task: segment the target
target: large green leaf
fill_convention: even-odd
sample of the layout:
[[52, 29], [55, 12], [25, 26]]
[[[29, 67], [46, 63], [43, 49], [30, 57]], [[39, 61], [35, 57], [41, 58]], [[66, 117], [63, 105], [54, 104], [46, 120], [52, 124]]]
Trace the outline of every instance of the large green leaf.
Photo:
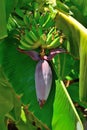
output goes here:
[[3, 0], [0, 1], [0, 7], [1, 5], [0, 10], [0, 39], [1, 39], [7, 36], [7, 32], [6, 23], [6, 16], [5, 5], [5, 1]]
[[[17, 93], [24, 95], [22, 97], [22, 102], [25, 104], [29, 104], [29, 110], [33, 111], [34, 113], [37, 117], [51, 128], [52, 113], [53, 113], [52, 109], [54, 96], [55, 87], [52, 87], [52, 90], [50, 95], [46, 103], [42, 109], [40, 108], [38, 103], [37, 101], [35, 89], [35, 80], [34, 76], [35, 72], [35, 69], [37, 62], [34, 61], [29, 57], [17, 51], [16, 47], [11, 43], [10, 44], [11, 40], [8, 44], [7, 42], [3, 52], [4, 57], [2, 62], [3, 62], [2, 64], [4, 68], [4, 70], [6, 74], [9, 79], [9, 80], [12, 84]], [[49, 114], [50, 112], [50, 116]]]
[[28, 111], [28, 106], [25, 106], [21, 104], [21, 97], [17, 95], [11, 85], [8, 81], [3, 71], [2, 66], [0, 69], [0, 129], [5, 130], [7, 130], [7, 124], [8, 126], [8, 123], [10, 128], [12, 123], [13, 125], [15, 120], [15, 124], [16, 126], [19, 130], [23, 130], [27, 129], [26, 130], [30, 129], [35, 130], [40, 129], [40, 128], [44, 130], [49, 130], [49, 128], [44, 124], [36, 118], [32, 112]]
[[21, 120], [16, 124], [18, 125], [16, 125], [19, 130], [25, 130], [25, 129], [27, 130], [32, 129], [30, 130], [35, 130], [39, 129], [44, 130], [51, 130], [46, 126], [48, 125], [46, 125], [36, 118], [33, 113], [28, 110], [28, 106], [23, 106], [21, 117]]
[[[8, 81], [3, 72], [2, 67], [0, 67], [0, 129], [5, 130], [7, 130], [7, 123], [5, 119], [5, 116], [8, 117], [8, 112], [9, 114], [12, 110], [14, 114], [13, 113], [13, 118], [17, 120], [18, 121], [20, 117], [21, 108], [20, 101], [21, 100], [18, 100], [17, 96], [12, 88], [10, 83]], [[15, 111], [16, 109], [16, 113], [15, 115]], [[16, 105], [15, 103], [16, 100]]]
[[77, 103], [85, 108], [87, 107], [87, 105], [83, 105], [85, 104], [81, 102], [79, 98], [79, 83], [77, 82], [78, 83], [74, 83], [70, 85], [67, 89], [69, 93], [71, 98], [73, 101], [73, 102], [77, 102]]
[[[86, 16], [87, 16], [87, 5], [86, 7], [87, 1], [85, 0], [79, 0], [81, 1], [77, 0], [72, 1], [74, 0], [64, 0], [65, 3], [68, 3], [69, 6], [73, 5], [77, 7], [79, 10], [80, 8], [81, 13]], [[79, 3], [79, 4], [78, 5], [78, 3]]]
[[[64, 2], [67, 6], [68, 4], [68, 6], [70, 9], [72, 13], [72, 16], [76, 19], [82, 24], [86, 27], [87, 27], [87, 22], [86, 24], [87, 16], [87, 10], [86, 3], [87, 1], [85, 0], [79, 0], [81, 1], [77, 0], [72, 1], [74, 0], [65, 0]], [[79, 1], [79, 5], [78, 3]]]
[[9, 86], [8, 81], [6, 81], [4, 77], [2, 72], [2, 68], [0, 68], [0, 106], [3, 106], [1, 107], [0, 108], [0, 116], [3, 116], [8, 113], [8, 112], [12, 110], [13, 106], [13, 96], [11, 92], [11, 88]]
[[[54, 71], [53, 72], [53, 79], [52, 88], [50, 94], [46, 103], [41, 110], [41, 108], [40, 108], [36, 98], [35, 85], [35, 81], [34, 76], [35, 72], [36, 62], [34, 61], [29, 57], [17, 51], [16, 46], [14, 46], [11, 42], [13, 41], [9, 41], [9, 42], [10, 43], [6, 42], [5, 45], [3, 53], [3, 59], [2, 64], [4, 68], [4, 70], [9, 79], [9, 80], [13, 85], [13, 86], [17, 93], [21, 94], [21, 93], [23, 94], [22, 98], [22, 102], [25, 104], [29, 104], [29, 110], [34, 112], [35, 115], [52, 130], [58, 130], [62, 129], [62, 130], [66, 128], [66, 130], [70, 130], [72, 125], [72, 129], [73, 130], [76, 128], [76, 130], [80, 130], [77, 127], [77, 121], [79, 126], [81, 126], [81, 130], [83, 130], [81, 122], [75, 109], [67, 92], [65, 88], [64, 87], [63, 83], [58, 80], [55, 82], [56, 75]], [[20, 124], [19, 123], [18, 127], [23, 127], [20, 125], [23, 125], [24, 129], [26, 127], [23, 122], [20, 122], [24, 124]], [[65, 121], [63, 120], [66, 119]]]
[[80, 82], [79, 87], [80, 85], [79, 91], [80, 99], [85, 103], [87, 103], [87, 79], [86, 81], [87, 73], [87, 65], [86, 67], [87, 61], [86, 63], [87, 59], [87, 32], [86, 28], [77, 21], [72, 17], [64, 14], [60, 12], [59, 12], [56, 18], [56, 26], [57, 26], [61, 29], [63, 30], [70, 40], [71, 52], [74, 56], [80, 56]]
[[[77, 27], [81, 25], [80, 24], [78, 21], [76, 25], [75, 22], [76, 24], [76, 20], [72, 17], [68, 15], [66, 15], [63, 13], [59, 12], [56, 16], [55, 21], [56, 26], [61, 30], [62, 30], [67, 37], [70, 43], [69, 42], [70, 46], [70, 50], [69, 50], [73, 55], [74, 56], [78, 58], [79, 57], [79, 53], [80, 41], [80, 34], [79, 27]], [[72, 24], [71, 22], [72, 20]], [[82, 29], [82, 26], [81, 27]]]
[[68, 54], [62, 53], [64, 54], [58, 54], [53, 60], [53, 61], [55, 68], [56, 73], [58, 77], [59, 78], [63, 80], [63, 78], [64, 80], [66, 76], [68, 76], [73, 68], [75, 60]]
[[[74, 0], [70, 0], [70, 2], [77, 6], [81, 11], [83, 14], [83, 15], [87, 16], [87, 8], [86, 3], [87, 5], [87, 0], [79, 0], [81, 1], [77, 0], [72, 1]], [[78, 5], [78, 3], [79, 3], [79, 4]]]
[[[46, 103], [42, 109], [40, 109], [36, 99], [35, 84], [34, 80], [34, 76], [36, 64], [36, 62], [31, 59], [27, 56], [19, 53], [17, 50], [13, 40], [11, 38], [10, 40], [6, 39], [8, 41], [5, 41], [5, 46], [3, 52], [1, 52], [1, 55], [3, 55], [3, 58], [1, 58], [1, 61], [4, 68], [6, 74], [9, 79], [9, 80], [13, 85], [14, 88], [16, 92], [20, 94], [22, 93], [23, 94], [22, 98], [22, 102], [25, 104], [29, 104], [29, 109], [34, 112], [35, 115], [42, 121], [49, 126], [50, 129], [55, 130], [65, 129], [68, 130], [70, 129], [75, 130], [73, 129], [79, 130], [83, 130], [83, 128], [80, 120], [77, 113], [69, 96], [66, 90], [62, 81], [60, 82], [58, 79], [55, 83], [55, 74], [53, 71], [53, 82], [51, 91], [48, 99]], [[78, 26], [74, 26], [76, 25], [72, 23], [75, 22], [77, 22], [75, 20], [72, 22], [71, 23], [72, 18], [60, 13], [59, 16], [55, 18], [57, 19], [59, 17], [60, 18], [58, 22], [57, 20], [56, 22], [59, 28], [59, 24], [60, 26], [60, 28], [64, 29], [65, 34], [69, 35], [70, 47], [72, 54], [75, 54], [75, 56], [79, 56], [79, 48], [80, 34], [82, 34], [84, 32], [85, 33], [84, 29], [81, 25], [80, 27], [82, 27], [82, 31], [80, 29], [80, 32]], [[14, 114], [15, 112], [16, 114], [17, 108], [16, 103], [14, 102], [16, 109], [14, 109]], [[15, 114], [16, 116], [15, 120], [16, 119], [18, 119], [18, 116]], [[83, 60], [81, 65], [83, 66], [84, 60]], [[85, 56], [84, 54], [80, 54], [84, 57]], [[64, 123], [63, 120], [63, 119], [66, 119]], [[68, 24], [66, 23], [71, 22], [70, 24]], [[81, 42], [81, 44], [83, 40], [82, 38]], [[65, 70], [64, 73], [65, 74], [66, 74]], [[85, 78], [85, 82], [86, 84], [86, 80]], [[26, 127], [25, 125], [24, 130]], [[68, 18], [70, 18], [70, 22], [69, 19]], [[67, 29], [68, 26], [68, 31]], [[73, 42], [73, 47], [72, 45]], [[21, 123], [20, 126], [21, 128]], [[63, 24], [63, 28], [62, 26]], [[64, 110], [65, 108], [65, 112]], [[61, 113], [62, 111], [62, 115]], [[50, 116], [49, 114], [50, 112]]]
[[56, 82], [56, 86], [55, 97], [53, 105], [53, 114], [52, 125], [52, 129], [55, 130], [83, 130], [83, 126], [82, 125], [79, 117], [71, 100], [65, 87], [62, 81], [57, 80]]
[[2, 116], [0, 116], [0, 129], [3, 130], [7, 130], [7, 128], [4, 121], [4, 117]]
[[5, 9], [6, 13], [6, 20], [8, 20], [9, 16], [11, 13], [12, 11], [13, 13], [13, 11], [16, 6], [18, 2], [18, 0], [13, 0], [15, 1], [9, 0], [4, 0], [5, 2], [5, 7], [6, 11]]

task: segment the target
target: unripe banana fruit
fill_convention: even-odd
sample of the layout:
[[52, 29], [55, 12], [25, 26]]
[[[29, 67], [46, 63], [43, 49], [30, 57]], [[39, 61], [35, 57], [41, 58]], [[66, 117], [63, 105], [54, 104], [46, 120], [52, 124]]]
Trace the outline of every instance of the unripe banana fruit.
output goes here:
[[35, 77], [36, 91], [37, 99], [39, 103], [40, 107], [42, 107], [47, 99], [49, 95], [51, 89], [52, 81], [52, 73], [51, 68], [47, 61], [45, 60], [40, 60], [37, 65], [36, 68]]

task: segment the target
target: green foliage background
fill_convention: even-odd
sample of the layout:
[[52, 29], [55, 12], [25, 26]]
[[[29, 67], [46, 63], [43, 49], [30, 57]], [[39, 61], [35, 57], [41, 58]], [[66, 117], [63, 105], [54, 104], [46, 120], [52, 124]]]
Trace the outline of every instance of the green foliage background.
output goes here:
[[[83, 130], [83, 128], [82, 123], [78, 114], [73, 104], [72, 100], [78, 103], [82, 106], [86, 107], [86, 105], [80, 102], [78, 93], [79, 89], [79, 85], [77, 84], [73, 85], [75, 89], [72, 90], [72, 86], [69, 87], [68, 91], [67, 91], [63, 82], [63, 80], [67, 79], [72, 80], [79, 78], [79, 60], [78, 60], [74, 58], [79, 58], [79, 45], [77, 45], [79, 37], [77, 31], [75, 36], [73, 32], [71, 32], [71, 36], [69, 35], [68, 36], [68, 44], [72, 47], [70, 48], [65, 47], [70, 50], [70, 54], [60, 54], [55, 57], [50, 63], [52, 69], [53, 75], [53, 79], [51, 91], [49, 96], [45, 104], [42, 109], [39, 106], [36, 98], [35, 85], [35, 69], [37, 62], [32, 60], [31, 58], [26, 55], [20, 53], [17, 49], [17, 45], [18, 41], [14, 38], [13, 37], [14, 32], [16, 32], [15, 27], [15, 23], [11, 29], [12, 30], [7, 30], [7, 25], [9, 17], [11, 13], [14, 13], [14, 8], [19, 9], [20, 11], [23, 6], [27, 6], [27, 3], [32, 2], [34, 1], [26, 0], [27, 1], [21, 0], [13, 0], [15, 1], [7, 0], [1, 0], [1, 5], [2, 5], [0, 9], [2, 13], [0, 13], [0, 63], [2, 67], [3, 68], [0, 68], [0, 100], [1, 100], [0, 107], [0, 116], [2, 120], [0, 122], [0, 128], [3, 130], [7, 130], [7, 126], [4, 122], [5, 120], [7, 124], [8, 118], [10, 118], [14, 123], [15, 121], [16, 127], [20, 130], [25, 130], [32, 129], [37, 130], [37, 128], [43, 129], [58, 130]], [[58, 5], [57, 3], [57, 8], [65, 14], [70, 13], [65, 11], [65, 5], [69, 6], [69, 10], [73, 12], [73, 17], [86, 27], [87, 23], [85, 22], [87, 18], [87, 14], [86, 1], [87, 0], [83, 1], [74, 0], [76, 1], [68, 0], [64, 0], [62, 4], [60, 1], [56, 1], [60, 3]], [[41, 5], [39, 6], [44, 8], [46, 1], [45, 2], [42, 1], [38, 3]], [[68, 23], [67, 23], [70, 27], [67, 31], [63, 30], [65, 34], [69, 34], [69, 30], [70, 29], [72, 28], [70, 24]], [[22, 113], [21, 108], [21, 104], [23, 104], [24, 111], [25, 115], [21, 116]], [[25, 109], [27, 105], [29, 105], [29, 109]], [[33, 121], [35, 121], [35, 125], [32, 124]], [[76, 41], [71, 39], [75, 38], [77, 40]], [[18, 98], [18, 95], [22, 95], [23, 96], [19, 96], [21, 98]], [[77, 94], [75, 95], [74, 93], [76, 90]], [[3, 74], [3, 69], [4, 71], [5, 74]], [[62, 25], [59, 27], [62, 28]], [[28, 114], [25, 113], [28, 111]], [[79, 18], [78, 16], [77, 14], [79, 14]], [[79, 6], [78, 4], [79, 1]], [[58, 6], [61, 5], [63, 6]], [[62, 19], [61, 22], [62, 24]], [[60, 21], [59, 24], [60, 26]]]

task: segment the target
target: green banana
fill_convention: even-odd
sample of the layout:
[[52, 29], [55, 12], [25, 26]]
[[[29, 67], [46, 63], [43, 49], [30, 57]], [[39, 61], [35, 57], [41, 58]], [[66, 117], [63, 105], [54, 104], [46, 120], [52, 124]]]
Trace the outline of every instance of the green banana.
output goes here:
[[34, 15], [34, 17], [38, 24], [40, 16], [40, 12], [37, 10], [35, 10]]
[[[20, 41], [21, 45], [25, 47], [25, 48], [34, 49], [39, 48], [37, 47], [41, 46], [41, 44], [40, 40], [39, 40], [35, 42], [34, 41], [32, 45], [28, 44], [30, 43], [26, 41], [24, 37], [22, 37]], [[29, 40], [30, 40], [30, 39], [29, 38]]]
[[35, 43], [32, 47], [32, 49], [35, 49], [41, 46], [41, 42], [39, 41], [35, 42]]
[[20, 45], [17, 47], [23, 50], [31, 50], [33, 48], [29, 48], [22, 46], [24, 45]]
[[42, 14], [39, 19], [39, 23], [41, 27], [44, 23], [44, 14]]
[[47, 35], [48, 38], [50, 34], [54, 31], [55, 27], [52, 27]]
[[38, 23], [34, 17], [33, 16], [31, 24], [32, 26], [36, 26]]
[[49, 15], [45, 22], [45, 23], [41, 26], [45, 28], [49, 23], [50, 21], [50, 17]]
[[24, 19], [28, 26], [29, 28], [29, 24], [30, 26], [33, 22], [33, 13], [28, 11], [27, 11], [25, 15]]
[[49, 12], [47, 10], [44, 14], [44, 20], [46, 23], [46, 19], [47, 20], [49, 16]]
[[34, 42], [38, 41], [38, 39], [34, 32], [33, 31], [29, 31], [29, 35], [33, 41], [36, 41]]
[[34, 43], [30, 37], [28, 33], [26, 35], [25, 33], [24, 39], [29, 45], [33, 45]]
[[28, 44], [25, 40], [26, 39], [21, 39], [20, 41], [21, 45], [25, 47], [26, 48], [30, 48], [28, 49], [32, 48], [32, 46]]
[[53, 41], [51, 40], [53, 40], [58, 37], [58, 33], [55, 27], [53, 27], [49, 32], [47, 35], [47, 38], [46, 43], [49, 44]]
[[47, 49], [50, 49], [58, 47], [60, 45], [60, 41], [59, 43], [60, 38], [59, 37], [55, 38], [48, 46], [47, 44]]
[[29, 19], [26, 14], [25, 16], [24, 14], [23, 20], [25, 24], [25, 25], [29, 26]]
[[42, 27], [40, 25], [37, 30], [39, 32], [37, 32], [39, 36], [40, 37], [41, 37], [43, 33]]
[[28, 12], [28, 14], [25, 14], [23, 18], [23, 20], [24, 22], [27, 27], [31, 26], [32, 20], [33, 18], [32, 13]]
[[34, 32], [32, 30], [30, 31], [26, 30], [25, 33], [25, 34], [24, 38], [26, 42], [27, 42], [31, 45], [35, 44], [33, 43], [39, 40], [38, 39]]
[[52, 41], [52, 32], [47, 38], [46, 42], [47, 44], [47, 45], [51, 43]]
[[40, 36], [40, 40], [39, 40], [41, 44], [42, 45], [46, 44], [46, 36], [47, 35], [43, 34]]
[[38, 32], [36, 26], [32, 26], [31, 31], [33, 31], [33, 33], [37, 36], [35, 37], [39, 38]]
[[44, 28], [48, 28], [52, 26], [54, 24], [53, 19], [52, 19], [50, 14], [46, 13], [46, 15], [44, 19], [46, 19], [43, 21], [45, 21], [43, 25], [41, 26]]

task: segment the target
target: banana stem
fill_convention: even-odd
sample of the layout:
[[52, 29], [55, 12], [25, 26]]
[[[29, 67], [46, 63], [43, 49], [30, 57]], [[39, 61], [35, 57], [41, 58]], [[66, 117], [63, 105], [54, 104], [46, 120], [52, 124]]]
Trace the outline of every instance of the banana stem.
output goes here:
[[71, 16], [70, 16], [58, 11], [58, 12], [55, 19], [56, 26], [60, 29], [63, 30], [69, 40], [70, 44], [70, 52], [76, 57], [80, 57], [80, 75], [79, 90], [79, 94], [80, 100], [87, 104], [87, 78], [86, 80], [87, 74], [87, 29], [81, 24]]

